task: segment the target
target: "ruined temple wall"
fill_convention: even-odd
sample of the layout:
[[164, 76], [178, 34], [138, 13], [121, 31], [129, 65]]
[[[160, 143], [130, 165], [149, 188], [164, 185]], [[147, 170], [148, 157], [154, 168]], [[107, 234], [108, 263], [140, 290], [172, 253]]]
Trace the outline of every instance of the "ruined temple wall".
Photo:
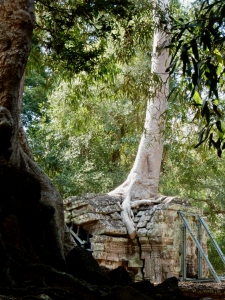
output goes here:
[[[92, 235], [91, 241], [91, 248], [94, 258], [98, 261], [100, 265], [109, 269], [114, 269], [119, 266], [123, 266], [132, 273], [136, 281], [147, 279], [156, 282], [160, 282], [172, 276], [181, 277], [181, 272], [182, 232], [182, 222], [178, 212], [180, 210], [187, 213], [202, 214], [201, 210], [188, 206], [185, 201], [178, 200], [168, 201], [168, 196], [161, 204], [150, 206], [142, 206], [133, 210], [134, 214], [134, 220], [137, 230], [137, 236], [133, 241], [129, 238], [120, 217], [121, 206], [117, 199], [105, 195], [89, 198], [79, 199], [75, 201], [67, 200], [67, 217], [73, 223], [81, 226]], [[197, 277], [197, 248], [187, 232], [187, 277]], [[193, 215], [188, 215], [187, 219], [195, 235], [197, 236], [197, 217]], [[202, 242], [203, 249], [207, 250], [207, 238], [205, 233], [203, 233]], [[203, 277], [208, 272], [205, 264], [203, 261]]]
[[[135, 279], [140, 280], [142, 276], [154, 282], [160, 282], [172, 276], [181, 277], [181, 262], [182, 240], [182, 223], [178, 213], [179, 210], [195, 213], [202, 213], [192, 208], [187, 208], [177, 204], [172, 205], [161, 205], [148, 209], [137, 210], [135, 218], [137, 229], [137, 237], [133, 241], [128, 238], [117, 238], [101, 236], [94, 236], [91, 241], [94, 258], [98, 260], [100, 264], [108, 268], [113, 269], [121, 265], [125, 266], [129, 270], [135, 271]], [[187, 273], [188, 277], [197, 277], [197, 249], [188, 233], [187, 235]], [[197, 236], [197, 220], [195, 216], [186, 217], [196, 236]], [[207, 249], [207, 236], [203, 235], [202, 245], [204, 249]], [[207, 271], [206, 266], [203, 262], [203, 273], [206, 277]]]
[[[140, 219], [137, 224], [138, 234], [142, 250], [142, 257], [145, 261], [145, 277], [154, 281], [159, 282], [169, 277], [174, 276], [179, 277], [181, 274], [181, 263], [182, 241], [182, 222], [178, 212], [180, 210], [186, 212], [199, 214], [203, 213], [197, 209], [177, 204], [168, 203], [170, 204], [161, 204], [147, 210], [142, 214]], [[188, 233], [187, 236], [187, 271], [189, 277], [195, 277], [197, 274], [197, 249]], [[195, 235], [197, 236], [197, 220], [196, 216], [186, 216]], [[207, 249], [207, 239], [206, 234], [203, 234], [202, 242], [203, 248]], [[143, 219], [149, 215], [150, 217], [147, 223], [144, 227], [140, 227]], [[207, 271], [204, 263], [203, 270], [203, 274], [206, 275]]]

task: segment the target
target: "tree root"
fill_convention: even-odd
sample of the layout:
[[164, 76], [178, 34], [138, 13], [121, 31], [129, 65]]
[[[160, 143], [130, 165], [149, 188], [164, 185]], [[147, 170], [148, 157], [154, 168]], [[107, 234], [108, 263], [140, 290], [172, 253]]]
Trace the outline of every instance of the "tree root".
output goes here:
[[[142, 205], [148, 205], [150, 206], [159, 204], [164, 203], [166, 204], [171, 202], [176, 197], [172, 196], [171, 197], [160, 195], [157, 196], [153, 198], [148, 199], [132, 200], [130, 195], [131, 193], [131, 189], [129, 189], [122, 203], [121, 208], [122, 209], [121, 214], [122, 221], [126, 227], [129, 235], [131, 239], [134, 239], [136, 235], [136, 230], [135, 225], [133, 221], [134, 217], [132, 209], [140, 207]], [[114, 191], [108, 194], [114, 195], [113, 193]]]
[[131, 239], [134, 239], [136, 235], [136, 231], [135, 226], [133, 221], [134, 217], [133, 212], [131, 208], [131, 201], [129, 193], [124, 200], [122, 204], [122, 208], [121, 215], [122, 220], [126, 227], [129, 235]]
[[96, 300], [102, 299], [102, 297], [105, 293], [104, 292], [104, 286], [103, 290], [99, 287], [90, 284], [78, 278], [76, 278], [72, 275], [64, 272], [61, 272], [49, 266], [43, 264], [37, 263], [31, 263], [26, 265], [16, 266], [14, 264], [14, 269], [17, 268], [17, 271], [15, 275], [15, 279], [17, 284], [13, 287], [6, 285], [0, 286], [0, 294], [3, 295], [19, 298], [24, 297], [31, 299], [36, 299], [35, 297], [39, 298], [38, 295], [48, 295], [52, 299], [73, 300], [71, 299], [83, 300], [87, 299]]
[[143, 205], [147, 205], [152, 206], [150, 205], [160, 204], [161, 202], [160, 200], [150, 199], [144, 199], [140, 200], [136, 200], [131, 202], [131, 208], [135, 208], [140, 206]]

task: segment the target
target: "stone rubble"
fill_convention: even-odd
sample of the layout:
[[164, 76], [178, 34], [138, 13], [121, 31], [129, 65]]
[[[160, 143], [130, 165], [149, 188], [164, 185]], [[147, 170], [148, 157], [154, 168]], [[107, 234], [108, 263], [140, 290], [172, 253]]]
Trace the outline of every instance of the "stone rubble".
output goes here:
[[[70, 226], [78, 226], [83, 228], [87, 233], [92, 235], [90, 240], [91, 244], [91, 249], [93, 256], [101, 266], [111, 270], [121, 266], [125, 267], [133, 276], [135, 281], [140, 281], [144, 279], [150, 280], [153, 282], [161, 282], [167, 278], [174, 276], [181, 277], [182, 222], [177, 212], [180, 210], [189, 214], [187, 218], [196, 236], [197, 236], [197, 218], [194, 214], [198, 214], [202, 215], [202, 211], [196, 208], [190, 207], [189, 203], [185, 200], [177, 197], [167, 197], [163, 196], [156, 199], [159, 204], [151, 205], [143, 205], [138, 208], [133, 208], [135, 226], [137, 231], [137, 237], [131, 241], [128, 235], [125, 227], [121, 220], [120, 214], [121, 210], [121, 199], [111, 196], [107, 195], [89, 195], [82, 197], [69, 197], [64, 200], [66, 223]], [[187, 277], [197, 277], [197, 248], [187, 232]], [[203, 231], [202, 244], [203, 249], [207, 252], [207, 237]], [[203, 260], [203, 275], [206, 276], [208, 271], [205, 263]]]

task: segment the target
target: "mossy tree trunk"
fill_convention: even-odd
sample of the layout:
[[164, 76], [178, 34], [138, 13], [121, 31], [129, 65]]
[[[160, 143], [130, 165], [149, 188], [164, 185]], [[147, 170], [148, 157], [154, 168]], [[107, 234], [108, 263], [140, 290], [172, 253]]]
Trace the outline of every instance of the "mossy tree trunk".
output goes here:
[[[30, 238], [33, 242], [32, 247], [41, 261], [45, 262], [49, 259], [50, 264], [56, 267], [63, 268], [64, 262], [64, 252], [63, 248], [64, 238], [64, 225], [63, 203], [60, 195], [46, 175], [41, 170], [36, 164], [33, 159], [27, 143], [20, 116], [21, 111], [24, 74], [30, 50], [32, 33], [35, 22], [34, 7], [34, 0], [0, 0], [0, 104], [0, 171], [1, 179], [0, 186], [4, 193], [0, 195], [1, 215], [1, 219], [2, 237], [6, 236], [3, 224], [7, 224], [6, 219], [13, 215], [18, 219], [19, 231], [24, 238], [26, 230], [22, 228], [23, 219], [29, 220], [26, 214], [24, 218], [21, 209], [22, 206], [28, 215], [29, 213], [26, 209], [30, 204], [26, 202], [26, 196], [23, 197], [14, 186], [18, 186], [18, 182], [13, 182], [13, 180], [19, 180], [21, 185], [30, 180], [31, 184], [35, 182], [40, 186], [40, 192], [37, 187], [37, 195], [32, 195], [32, 190], [29, 195], [32, 205], [30, 214], [36, 214], [35, 209], [35, 205], [38, 207], [36, 211], [39, 211], [39, 218], [35, 220], [37, 224], [27, 224], [27, 230], [30, 226], [34, 230], [33, 234], [38, 236], [38, 230], [42, 231], [41, 236], [41, 245], [37, 245], [30, 229]], [[46, 228], [40, 229], [45, 222], [46, 217], [50, 220], [46, 224]], [[11, 173], [11, 182], [4, 180]], [[22, 243], [20, 248], [27, 249]], [[26, 184], [24, 187], [24, 195], [26, 194]], [[4, 249], [4, 240], [2, 240], [2, 249]], [[16, 172], [21, 175], [16, 176]], [[24, 182], [21, 178], [26, 178]], [[7, 212], [4, 207], [8, 207]], [[40, 238], [37, 236], [36, 241]], [[32, 223], [32, 215], [30, 219]]]

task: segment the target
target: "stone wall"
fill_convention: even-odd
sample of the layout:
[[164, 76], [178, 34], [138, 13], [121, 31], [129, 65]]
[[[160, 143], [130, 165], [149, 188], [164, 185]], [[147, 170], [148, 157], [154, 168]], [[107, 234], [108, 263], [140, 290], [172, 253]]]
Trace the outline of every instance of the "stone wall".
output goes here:
[[[134, 220], [137, 230], [137, 236], [133, 241], [128, 237], [126, 229], [120, 218], [121, 204], [118, 198], [107, 195], [92, 195], [81, 198], [77, 197], [70, 197], [65, 200], [66, 222], [70, 225], [80, 226], [88, 233], [92, 235], [90, 241], [93, 255], [100, 265], [109, 269], [114, 269], [119, 266], [123, 266], [133, 274], [135, 281], [146, 279], [156, 282], [160, 282], [172, 276], [181, 277], [182, 223], [178, 212], [179, 210], [188, 213], [202, 214], [202, 211], [189, 206], [188, 202], [178, 198], [164, 197], [158, 198], [158, 205], [147, 206], [143, 206], [133, 209], [134, 215]], [[197, 249], [187, 232], [187, 277], [197, 277]], [[187, 218], [196, 236], [197, 236], [197, 217], [190, 214]], [[203, 249], [207, 250], [207, 241], [206, 234], [203, 234], [202, 243]], [[207, 276], [207, 270], [206, 265], [203, 261], [203, 276]]]

